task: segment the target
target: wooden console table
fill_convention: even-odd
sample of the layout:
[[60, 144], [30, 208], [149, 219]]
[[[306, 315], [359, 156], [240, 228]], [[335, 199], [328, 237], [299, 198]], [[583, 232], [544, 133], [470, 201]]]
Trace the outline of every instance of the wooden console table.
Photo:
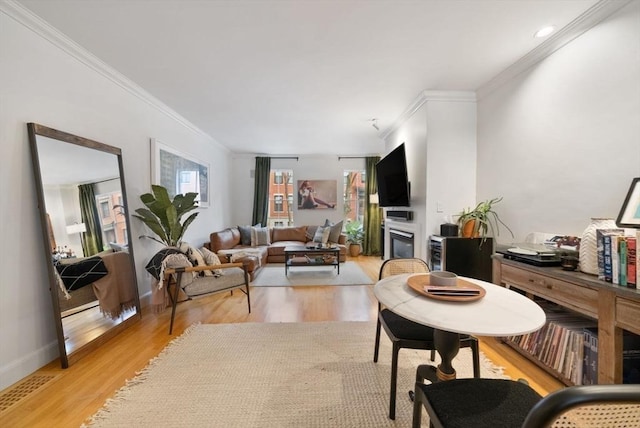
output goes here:
[[493, 283], [525, 291], [529, 297], [537, 296], [578, 313], [597, 320], [598, 328], [598, 384], [622, 383], [622, 357], [623, 329], [640, 335], [640, 290], [615, 285], [598, 280], [596, 276], [584, 274], [577, 271], [565, 271], [558, 267], [539, 267], [507, 259], [500, 255], [493, 255]]

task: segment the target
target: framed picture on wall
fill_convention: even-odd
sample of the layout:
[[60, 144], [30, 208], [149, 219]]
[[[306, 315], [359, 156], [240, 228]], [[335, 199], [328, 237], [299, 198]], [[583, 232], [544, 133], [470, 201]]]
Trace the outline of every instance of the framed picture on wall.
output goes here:
[[178, 194], [183, 194], [189, 192], [194, 192], [198, 193], [197, 201], [199, 207], [209, 207], [209, 164], [196, 159], [185, 154], [163, 143], [156, 139], [151, 138], [151, 180], [152, 184], [159, 184], [166, 188], [171, 198]]
[[636, 228], [640, 228], [640, 177], [636, 177], [632, 181], [631, 185], [625, 199], [617, 219], [616, 222], [619, 227]]
[[298, 192], [298, 209], [335, 209], [337, 201], [337, 180], [297, 180]]

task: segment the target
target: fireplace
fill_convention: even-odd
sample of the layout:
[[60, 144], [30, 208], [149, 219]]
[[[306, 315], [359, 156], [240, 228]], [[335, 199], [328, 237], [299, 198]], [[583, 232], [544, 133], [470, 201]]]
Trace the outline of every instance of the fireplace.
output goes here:
[[390, 247], [390, 258], [414, 258], [414, 233], [395, 229], [389, 229]]

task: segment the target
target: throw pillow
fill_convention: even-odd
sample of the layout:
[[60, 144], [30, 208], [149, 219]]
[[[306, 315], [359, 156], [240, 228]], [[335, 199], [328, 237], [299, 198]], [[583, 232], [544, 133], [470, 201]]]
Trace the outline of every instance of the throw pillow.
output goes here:
[[313, 242], [325, 244], [328, 242], [329, 235], [330, 231], [330, 227], [318, 227], [314, 236]]
[[326, 219], [324, 227], [330, 227], [330, 232], [329, 236], [328, 241], [332, 243], [338, 243], [341, 233], [342, 233], [343, 221], [341, 221], [335, 224], [331, 223], [328, 219]]
[[319, 226], [308, 226], [307, 229], [305, 236], [306, 236], [308, 242], [309, 241], [313, 241], [315, 234], [316, 231]]
[[[218, 265], [222, 264], [217, 254], [204, 247], [203, 246], [200, 250], [204, 259], [206, 265]], [[211, 272], [216, 276], [222, 275], [222, 269], [215, 269]]]
[[[240, 233], [241, 240], [240, 244], [246, 246], [250, 246], [251, 244], [251, 232], [252, 226], [250, 225], [246, 225], [248, 226], [237, 226]], [[257, 224], [252, 227], [261, 227], [260, 223]]]
[[[193, 266], [202, 266], [207, 265], [202, 255], [198, 249], [185, 242], [182, 242], [179, 247], [180, 251], [182, 251], [187, 257]], [[202, 271], [203, 276], [213, 276], [213, 273], [210, 271]]]
[[[159, 283], [158, 287], [162, 289], [164, 278], [164, 269], [179, 268], [183, 267], [185, 268], [192, 267], [191, 263], [186, 255], [182, 253], [168, 254], [162, 262], [162, 274]], [[191, 274], [185, 272], [181, 277], [180, 287], [183, 288], [192, 283], [194, 279], [197, 275], [197, 272], [191, 272]], [[173, 274], [173, 279], [177, 282], [177, 274]]]
[[72, 291], [76, 290], [93, 283], [108, 274], [107, 269], [102, 259], [96, 255], [92, 257], [86, 258], [72, 264], [64, 264], [56, 263], [55, 266], [67, 290]]
[[166, 247], [156, 253], [145, 267], [146, 270], [157, 280], [159, 280], [161, 276], [161, 268], [162, 262], [167, 255], [172, 254], [181, 253], [178, 248], [172, 247]]
[[270, 245], [271, 244], [270, 239], [270, 235], [268, 227], [255, 227], [255, 226], [251, 228], [251, 247]]

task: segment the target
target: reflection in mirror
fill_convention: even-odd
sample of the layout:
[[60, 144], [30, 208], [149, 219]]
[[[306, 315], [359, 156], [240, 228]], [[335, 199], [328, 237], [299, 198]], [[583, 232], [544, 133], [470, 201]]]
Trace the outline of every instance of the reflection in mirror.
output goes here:
[[132, 249], [129, 245], [130, 231], [120, 149], [36, 124], [30, 123], [28, 128], [38, 195], [46, 263], [58, 337], [61, 362], [63, 369], [140, 318], [140, 307]]

